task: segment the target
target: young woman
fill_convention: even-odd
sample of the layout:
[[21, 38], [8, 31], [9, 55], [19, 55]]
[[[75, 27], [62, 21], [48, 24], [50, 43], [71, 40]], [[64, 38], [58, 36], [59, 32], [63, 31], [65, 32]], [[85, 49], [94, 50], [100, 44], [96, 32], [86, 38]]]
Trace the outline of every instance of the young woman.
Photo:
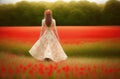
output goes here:
[[68, 59], [67, 58], [67, 56], [64, 51], [59, 41], [59, 38], [56, 27], [56, 23], [55, 19], [53, 19], [52, 15], [52, 11], [50, 10], [46, 10], [44, 13], [44, 19], [42, 20], [42, 24], [40, 37], [37, 41], [32, 47], [29, 51], [30, 54], [35, 58], [42, 61], [47, 60], [49, 61], [50, 60], [57, 62], [64, 60]]

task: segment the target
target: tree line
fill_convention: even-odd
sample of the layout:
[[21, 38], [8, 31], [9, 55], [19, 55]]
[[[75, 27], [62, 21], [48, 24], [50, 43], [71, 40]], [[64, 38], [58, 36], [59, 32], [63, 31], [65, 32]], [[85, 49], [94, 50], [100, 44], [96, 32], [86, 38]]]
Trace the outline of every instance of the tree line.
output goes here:
[[67, 2], [59, 1], [53, 3], [47, 2], [30, 2], [24, 1], [18, 2], [14, 4], [0, 4], [0, 26], [39, 26], [41, 25], [41, 21], [44, 17], [44, 11], [47, 9], [51, 9], [53, 12], [53, 18], [56, 19], [57, 25], [60, 26], [81, 26], [92, 25], [96, 26], [101, 25], [120, 25], [120, 1], [116, 0], [110, 0], [103, 4], [97, 4], [93, 2], [84, 1], [80, 1], [78, 2], [72, 1], [68, 3]]

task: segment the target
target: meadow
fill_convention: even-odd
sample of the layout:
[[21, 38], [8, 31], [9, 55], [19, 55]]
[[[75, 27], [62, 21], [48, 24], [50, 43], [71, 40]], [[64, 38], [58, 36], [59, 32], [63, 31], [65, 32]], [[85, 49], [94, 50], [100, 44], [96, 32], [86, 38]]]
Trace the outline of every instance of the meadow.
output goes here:
[[19, 26], [13, 27], [9, 27], [5, 26], [7, 27], [0, 27], [0, 78], [3, 79], [52, 79], [62, 79], [60, 78], [67, 79], [95, 79], [119, 79], [120, 71], [120, 66], [119, 68], [120, 62], [120, 27], [118, 26], [96, 26], [98, 27], [92, 26], [82, 26], [78, 27], [74, 26], [65, 27], [61, 26], [57, 27], [59, 36], [60, 38], [60, 42], [65, 52], [68, 56], [68, 60], [59, 62], [58, 63], [54, 62], [45, 62], [39, 61], [35, 59], [30, 55], [28, 51], [32, 46], [39, 38], [40, 36], [40, 32], [41, 28], [36, 26], [30, 27], [17, 27]]

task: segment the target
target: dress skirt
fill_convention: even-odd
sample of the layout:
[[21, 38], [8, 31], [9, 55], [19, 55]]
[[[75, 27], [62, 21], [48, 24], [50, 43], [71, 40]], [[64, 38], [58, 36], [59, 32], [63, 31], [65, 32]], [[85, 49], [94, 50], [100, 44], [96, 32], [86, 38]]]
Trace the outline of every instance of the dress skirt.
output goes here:
[[68, 59], [67, 58], [67, 56], [64, 51], [60, 43], [52, 30], [48, 29], [44, 32], [44, 33], [35, 43], [29, 51], [30, 54], [35, 58], [42, 61], [46, 59], [44, 58], [49, 58], [53, 61], [58, 62], [64, 60]]

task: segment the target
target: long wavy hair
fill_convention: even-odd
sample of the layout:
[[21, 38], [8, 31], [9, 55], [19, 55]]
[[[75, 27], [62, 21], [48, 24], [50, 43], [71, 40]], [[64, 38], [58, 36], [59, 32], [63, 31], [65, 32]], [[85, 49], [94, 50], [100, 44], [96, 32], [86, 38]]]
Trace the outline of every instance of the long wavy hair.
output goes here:
[[52, 20], [52, 11], [48, 9], [49, 10], [45, 10], [44, 15], [45, 23], [49, 28], [51, 26]]

